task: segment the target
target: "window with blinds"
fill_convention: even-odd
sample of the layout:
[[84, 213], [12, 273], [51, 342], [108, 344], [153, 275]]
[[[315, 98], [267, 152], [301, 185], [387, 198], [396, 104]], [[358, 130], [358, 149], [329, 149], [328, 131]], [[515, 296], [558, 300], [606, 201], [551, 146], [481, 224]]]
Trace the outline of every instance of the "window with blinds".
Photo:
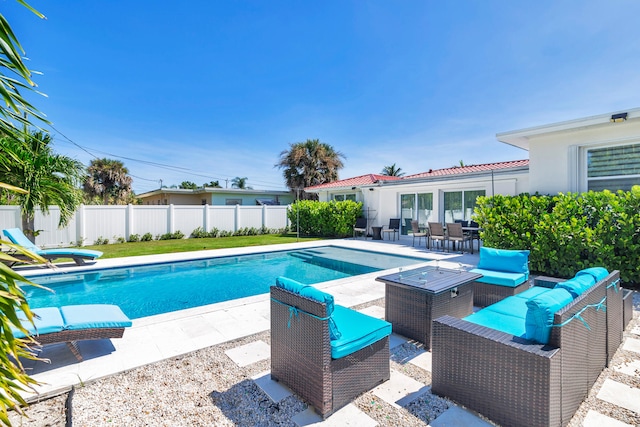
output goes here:
[[597, 191], [601, 191], [605, 189], [612, 191], [622, 190], [629, 191], [633, 185], [640, 185], [640, 144], [634, 144], [630, 145], [625, 145], [587, 150], [587, 174], [588, 190]]

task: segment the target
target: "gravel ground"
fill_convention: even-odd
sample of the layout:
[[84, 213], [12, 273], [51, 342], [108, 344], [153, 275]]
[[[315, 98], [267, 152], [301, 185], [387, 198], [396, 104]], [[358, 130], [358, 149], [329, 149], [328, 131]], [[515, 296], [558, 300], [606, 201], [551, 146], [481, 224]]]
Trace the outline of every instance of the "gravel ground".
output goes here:
[[[30, 418], [22, 419], [16, 414], [11, 415], [15, 426], [69, 426], [65, 408], [70, 407], [72, 425], [78, 427], [117, 426], [294, 426], [291, 417], [306, 409], [306, 404], [293, 395], [278, 403], [273, 403], [250, 378], [269, 369], [269, 359], [244, 367], [239, 367], [225, 354], [226, 350], [258, 340], [270, 343], [269, 331], [166, 360], [90, 383], [71, 392], [71, 397], [67, 394], [33, 404], [26, 411]], [[365, 393], [354, 401], [358, 408], [383, 426], [425, 426], [449, 407], [451, 402], [428, 392], [403, 408], [395, 408], [371, 393]], [[628, 376], [607, 367], [567, 427], [579, 427], [590, 408], [600, 413], [635, 426], [640, 426], [640, 414], [610, 404], [595, 398], [605, 379], [612, 379], [640, 389], [640, 375]], [[392, 350], [391, 368], [429, 385], [432, 377], [429, 372], [405, 362], [421, 349], [408, 343]], [[638, 355], [620, 349], [614, 357], [612, 367], [628, 360], [638, 359]], [[640, 324], [639, 314], [637, 310], [628, 331]], [[636, 311], [640, 306], [640, 298], [636, 298]]]

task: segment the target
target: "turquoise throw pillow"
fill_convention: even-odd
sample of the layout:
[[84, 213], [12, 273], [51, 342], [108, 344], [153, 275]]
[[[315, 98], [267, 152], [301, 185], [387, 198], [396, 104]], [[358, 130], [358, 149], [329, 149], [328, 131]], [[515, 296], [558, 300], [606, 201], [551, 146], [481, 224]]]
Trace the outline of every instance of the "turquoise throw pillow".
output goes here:
[[561, 288], [555, 288], [547, 292], [534, 296], [526, 302], [527, 307], [527, 311], [525, 319], [525, 338], [541, 344], [547, 344], [549, 340], [554, 318], [554, 314], [573, 300], [571, 293], [565, 289]]
[[528, 262], [529, 250], [510, 250], [481, 247], [480, 250], [480, 259], [477, 268], [482, 269], [518, 273], [529, 273]]
[[576, 273], [575, 277], [581, 276], [584, 275], [590, 275], [594, 278], [596, 282], [602, 280], [608, 276], [609, 272], [605, 268], [601, 267], [593, 267], [585, 269], [584, 269]]
[[596, 283], [596, 282], [593, 276], [589, 274], [583, 274], [583, 275], [575, 277], [564, 282], [559, 283], [553, 288], [560, 288], [565, 289], [570, 292], [574, 299], [581, 295]]
[[276, 286], [305, 297], [326, 304], [327, 308], [327, 316], [331, 316], [334, 310], [334, 299], [332, 295], [319, 290], [310, 285], [303, 284], [294, 280], [281, 276], [276, 279]]

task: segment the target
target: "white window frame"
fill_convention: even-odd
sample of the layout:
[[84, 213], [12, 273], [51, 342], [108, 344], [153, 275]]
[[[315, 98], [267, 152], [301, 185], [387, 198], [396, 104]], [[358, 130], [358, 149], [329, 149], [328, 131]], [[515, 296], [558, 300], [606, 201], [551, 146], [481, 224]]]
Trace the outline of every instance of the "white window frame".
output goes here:
[[[606, 148], [611, 148], [634, 145], [640, 145], [640, 140], [636, 138], [631, 139], [614, 141], [609, 141], [602, 143], [587, 144], [579, 146], [579, 174], [578, 172], [579, 180], [578, 192], [587, 192], [589, 188], [588, 165], [588, 151]], [[603, 180], [621, 178], [637, 178], [640, 183], [640, 174], [634, 174], [632, 175], [611, 175], [604, 178], [590, 178], [593, 180]]]

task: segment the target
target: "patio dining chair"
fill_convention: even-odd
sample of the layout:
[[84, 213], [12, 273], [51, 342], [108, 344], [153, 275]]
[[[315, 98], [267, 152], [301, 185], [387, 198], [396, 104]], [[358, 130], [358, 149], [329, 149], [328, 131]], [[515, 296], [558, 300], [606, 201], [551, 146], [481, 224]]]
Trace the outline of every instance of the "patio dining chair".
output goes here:
[[473, 248], [472, 239], [471, 235], [463, 232], [461, 223], [446, 223], [448, 241], [451, 242], [455, 249], [455, 245], [458, 241], [460, 244], [460, 251], [464, 253], [464, 245], [466, 241], [469, 244], [471, 253], [473, 254]]
[[394, 241], [397, 234], [399, 239], [399, 234], [400, 224], [401, 220], [398, 218], [393, 218], [389, 220], [389, 224], [387, 229], [383, 229], [381, 233], [389, 234], [393, 236]]
[[445, 234], [444, 228], [442, 224], [438, 222], [429, 222], [428, 225], [429, 234], [427, 240], [427, 246], [430, 250], [431, 241], [437, 241], [441, 242], [441, 247], [443, 247], [447, 239], [447, 237]]
[[356, 219], [356, 222], [353, 228], [353, 237], [356, 238], [358, 234], [362, 234], [366, 241], [367, 233], [367, 218], [363, 217], [361, 217]]
[[419, 245], [420, 243], [420, 239], [424, 237], [426, 238], [427, 237], [427, 233], [425, 231], [421, 231], [419, 227], [418, 221], [414, 220], [411, 221], [411, 226], [413, 238], [413, 242], [412, 245], [415, 246], [415, 238], [418, 237], [419, 241]]

